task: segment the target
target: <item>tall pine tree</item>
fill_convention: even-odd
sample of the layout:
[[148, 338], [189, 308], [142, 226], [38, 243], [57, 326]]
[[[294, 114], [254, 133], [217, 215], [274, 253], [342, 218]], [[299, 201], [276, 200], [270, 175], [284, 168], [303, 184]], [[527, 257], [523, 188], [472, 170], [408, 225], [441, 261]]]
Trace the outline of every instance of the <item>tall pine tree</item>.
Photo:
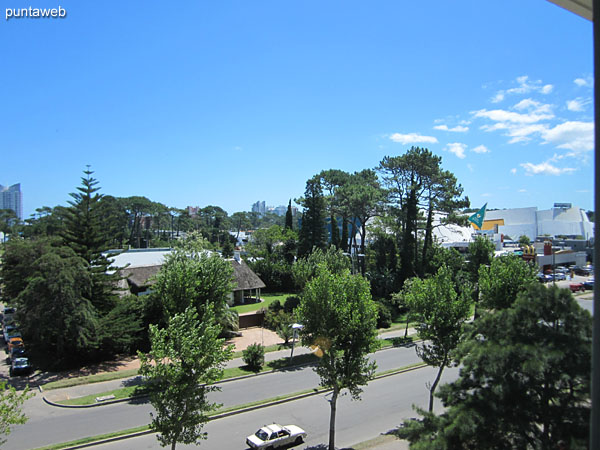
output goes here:
[[328, 241], [328, 236], [325, 219], [326, 215], [325, 200], [323, 196], [321, 184], [318, 180], [312, 179], [307, 181], [303, 203], [304, 209], [301, 227], [299, 233], [299, 244], [298, 255], [303, 256], [307, 255], [315, 248], [326, 249]]
[[69, 194], [74, 200], [69, 201], [70, 207], [65, 210], [65, 229], [62, 236], [66, 245], [72, 248], [76, 254], [87, 262], [91, 283], [90, 296], [89, 300], [102, 316], [114, 307], [116, 299], [115, 287], [118, 276], [116, 271], [109, 272], [110, 261], [101, 253], [107, 249], [108, 237], [105, 232], [106, 228], [103, 224], [100, 206], [102, 195], [98, 193], [99, 189], [97, 180], [92, 177], [93, 172], [87, 167], [82, 178], [82, 186], [78, 187], [77, 192]]

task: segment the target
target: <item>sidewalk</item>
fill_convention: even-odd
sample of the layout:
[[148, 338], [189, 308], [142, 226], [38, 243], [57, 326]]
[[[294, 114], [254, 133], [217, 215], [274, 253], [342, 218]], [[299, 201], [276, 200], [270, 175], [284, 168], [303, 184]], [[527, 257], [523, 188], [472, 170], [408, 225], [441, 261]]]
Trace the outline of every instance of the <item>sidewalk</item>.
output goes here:
[[[110, 391], [140, 384], [141, 380], [139, 376], [133, 377], [101, 382], [50, 390], [43, 390], [43, 396], [49, 401], [55, 403], [59, 403], [64, 400], [91, 395], [99, 395]], [[267, 353], [266, 352], [265, 357], [266, 362], [290, 357], [291, 349], [286, 349]], [[381, 333], [377, 338], [382, 339], [404, 336], [404, 329]], [[139, 368], [139, 360], [135, 358], [120, 366], [120, 370], [132, 369]], [[225, 368], [241, 367], [245, 365], [241, 357], [237, 357], [227, 362]], [[294, 349], [294, 355], [298, 355], [311, 353], [311, 349], [297, 345]], [[252, 339], [246, 340], [248, 346], [255, 342]], [[414, 334], [416, 330], [409, 328], [409, 335]], [[269, 330], [264, 330], [264, 334], [271, 333], [275, 334]]]

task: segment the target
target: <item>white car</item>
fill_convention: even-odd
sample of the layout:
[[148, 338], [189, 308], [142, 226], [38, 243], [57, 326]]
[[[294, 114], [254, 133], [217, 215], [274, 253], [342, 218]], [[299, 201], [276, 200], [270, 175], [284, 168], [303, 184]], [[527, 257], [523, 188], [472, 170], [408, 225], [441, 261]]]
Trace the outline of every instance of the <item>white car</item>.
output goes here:
[[292, 444], [297, 445], [303, 442], [307, 435], [305, 431], [299, 427], [294, 425], [289, 425], [283, 426], [274, 423], [270, 425], [266, 425], [258, 430], [255, 434], [248, 436], [245, 443], [251, 448], [256, 449], [272, 449]]

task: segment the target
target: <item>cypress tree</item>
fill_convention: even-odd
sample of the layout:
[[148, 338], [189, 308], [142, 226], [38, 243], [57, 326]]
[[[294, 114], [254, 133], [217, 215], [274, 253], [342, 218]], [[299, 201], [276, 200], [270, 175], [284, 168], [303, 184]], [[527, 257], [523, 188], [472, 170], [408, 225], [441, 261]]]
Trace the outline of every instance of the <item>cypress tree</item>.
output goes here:
[[285, 221], [285, 229], [288, 229], [293, 230], [293, 217], [291, 205], [291, 200], [290, 198], [286, 214]]

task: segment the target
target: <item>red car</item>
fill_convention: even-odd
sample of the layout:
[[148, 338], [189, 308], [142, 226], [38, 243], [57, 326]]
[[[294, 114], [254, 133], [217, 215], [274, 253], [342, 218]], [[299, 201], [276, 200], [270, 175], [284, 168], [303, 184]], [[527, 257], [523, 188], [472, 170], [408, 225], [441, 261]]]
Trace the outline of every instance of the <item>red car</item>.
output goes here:
[[570, 285], [569, 283], [569, 287], [572, 292], [585, 291], [585, 286], [581, 283], [571, 283]]

